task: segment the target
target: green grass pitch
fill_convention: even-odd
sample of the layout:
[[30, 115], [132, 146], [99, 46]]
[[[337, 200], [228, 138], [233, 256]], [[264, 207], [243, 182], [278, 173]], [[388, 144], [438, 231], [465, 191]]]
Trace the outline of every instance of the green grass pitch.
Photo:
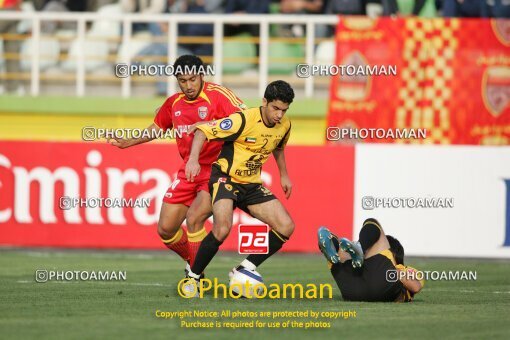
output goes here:
[[[510, 266], [508, 261], [452, 259], [408, 259], [408, 264], [422, 270], [464, 270], [477, 272], [477, 281], [429, 281], [413, 303], [404, 304], [388, 303], [356, 303], [343, 301], [321, 255], [278, 254], [259, 267], [266, 283], [329, 283], [333, 285], [333, 299], [314, 300], [298, 299], [262, 300], [250, 299], [214, 299], [210, 293], [203, 299], [186, 300], [177, 295], [176, 286], [183, 274], [183, 262], [174, 255], [162, 252], [65, 251], [4, 249], [0, 251], [0, 322], [1, 338], [12, 339], [71, 339], [75, 338], [94, 339], [236, 339], [321, 339], [437, 338], [508, 339], [510, 319]], [[212, 329], [197, 329], [181, 328], [179, 320], [156, 318], [155, 310], [168, 311], [267, 311], [356, 311], [356, 318], [329, 320], [320, 318], [332, 326], [326, 329]], [[127, 280], [106, 282], [82, 281], [35, 283], [36, 269], [57, 270], [127, 271]], [[227, 272], [243, 258], [236, 254], [220, 254], [213, 261], [205, 272], [209, 278], [216, 277], [223, 283], [227, 283]], [[272, 321], [296, 320], [296, 318], [281, 318]], [[253, 321], [249, 318], [235, 321]], [[226, 318], [212, 319], [221, 322]]]

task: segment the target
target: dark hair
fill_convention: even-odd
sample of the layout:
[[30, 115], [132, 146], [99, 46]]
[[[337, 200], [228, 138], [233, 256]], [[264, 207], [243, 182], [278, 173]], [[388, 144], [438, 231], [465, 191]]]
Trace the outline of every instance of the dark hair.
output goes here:
[[279, 100], [284, 103], [291, 104], [294, 98], [294, 92], [291, 86], [286, 82], [282, 80], [279, 80], [272, 82], [267, 86], [264, 94], [264, 98], [269, 102]]
[[386, 239], [387, 238], [390, 245], [390, 249], [393, 254], [395, 258], [396, 263], [404, 265], [404, 249], [400, 242], [395, 238], [389, 235], [386, 235]]
[[186, 74], [191, 71], [197, 74], [203, 74], [205, 69], [204, 64], [201, 58], [195, 55], [182, 55], [176, 59], [173, 66], [174, 74], [176, 77], [180, 75]]

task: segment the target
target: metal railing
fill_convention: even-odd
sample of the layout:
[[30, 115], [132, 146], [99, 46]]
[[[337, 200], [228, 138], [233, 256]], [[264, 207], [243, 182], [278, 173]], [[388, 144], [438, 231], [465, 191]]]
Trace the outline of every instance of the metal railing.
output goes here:
[[[270, 34], [269, 28], [271, 24], [301, 24], [306, 26], [305, 49], [305, 63], [311, 64], [314, 62], [315, 28], [317, 24], [336, 25], [340, 17], [332, 15], [254, 15], [178, 14], [145, 15], [141, 14], [123, 14], [99, 15], [93, 12], [83, 13], [21, 12], [0, 12], [0, 20], [29, 20], [32, 24], [32, 46], [34, 51], [40, 51], [41, 29], [41, 21], [77, 22], [77, 38], [79, 50], [83, 52], [86, 35], [86, 26], [88, 22], [108, 20], [117, 21], [122, 24], [121, 43], [128, 46], [132, 37], [132, 24], [137, 22], [150, 23], [168, 23], [167, 42], [168, 46], [167, 57], [167, 63], [171, 65], [177, 57], [178, 35], [178, 24], [214, 24], [213, 49], [214, 82], [221, 84], [222, 80], [224, 24], [255, 24], [260, 26], [260, 45], [258, 65], [258, 88], [259, 96], [262, 96], [268, 81], [269, 62], [268, 58]], [[30, 92], [33, 97], [39, 95], [41, 82], [40, 53], [32, 53], [31, 58]], [[85, 96], [86, 74], [84, 53], [78, 53], [76, 71], [76, 96]], [[121, 79], [121, 95], [126, 98], [131, 96], [132, 88], [132, 80], [129, 76]], [[304, 79], [305, 96], [311, 98], [314, 94], [314, 77]], [[171, 77], [167, 77], [168, 93], [175, 93], [177, 83]], [[122, 63], [131, 64], [129, 54], [123, 58]]]

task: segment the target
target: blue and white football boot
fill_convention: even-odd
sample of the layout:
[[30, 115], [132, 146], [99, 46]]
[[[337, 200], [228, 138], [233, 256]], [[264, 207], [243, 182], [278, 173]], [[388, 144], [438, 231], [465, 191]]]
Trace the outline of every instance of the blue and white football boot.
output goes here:
[[351, 241], [346, 238], [341, 238], [340, 241], [340, 249], [350, 254], [352, 261], [352, 265], [354, 268], [358, 268], [362, 267], [364, 260], [364, 254], [360, 243], [358, 242], [353, 242]]
[[319, 248], [323, 254], [330, 263], [335, 264], [339, 263], [340, 261], [338, 254], [338, 248], [336, 247], [334, 241], [338, 246], [338, 238], [333, 234], [325, 227], [320, 227], [318, 230], [318, 244]]

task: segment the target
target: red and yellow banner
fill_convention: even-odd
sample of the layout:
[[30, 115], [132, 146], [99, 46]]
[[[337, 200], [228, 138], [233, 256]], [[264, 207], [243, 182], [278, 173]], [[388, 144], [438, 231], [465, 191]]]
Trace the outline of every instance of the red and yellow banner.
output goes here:
[[[468, 144], [495, 145], [510, 145], [510, 20], [456, 19], [423, 19], [419, 18], [397, 19], [387, 18], [375, 19], [346, 17], [340, 20], [336, 34], [336, 64], [341, 65], [370, 66], [394, 66], [397, 70], [397, 75], [340, 75], [332, 78], [328, 126], [363, 128], [427, 129], [427, 139], [394, 140], [401, 143]], [[368, 142], [394, 142], [389, 140], [368, 140]]]

